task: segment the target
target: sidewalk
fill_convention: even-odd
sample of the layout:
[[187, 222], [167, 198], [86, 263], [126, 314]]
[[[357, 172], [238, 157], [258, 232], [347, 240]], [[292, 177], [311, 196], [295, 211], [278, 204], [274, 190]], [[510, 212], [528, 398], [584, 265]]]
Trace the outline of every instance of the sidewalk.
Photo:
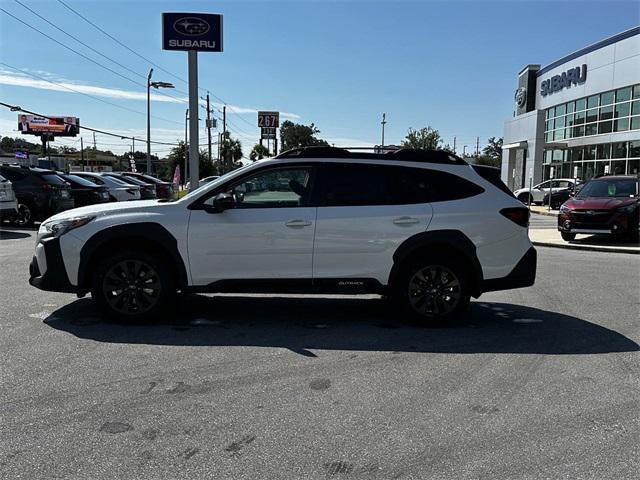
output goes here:
[[557, 217], [559, 214], [559, 210], [548, 210], [548, 206], [531, 205], [530, 209], [532, 214], [534, 213], [537, 214], [551, 216]]
[[557, 230], [551, 229], [529, 229], [529, 236], [533, 244], [537, 246], [541, 246], [570, 249], [616, 253], [640, 254], [640, 244], [626, 243], [611, 243], [611, 239], [606, 236], [590, 235], [584, 235], [578, 234], [575, 240], [570, 242], [564, 241]]

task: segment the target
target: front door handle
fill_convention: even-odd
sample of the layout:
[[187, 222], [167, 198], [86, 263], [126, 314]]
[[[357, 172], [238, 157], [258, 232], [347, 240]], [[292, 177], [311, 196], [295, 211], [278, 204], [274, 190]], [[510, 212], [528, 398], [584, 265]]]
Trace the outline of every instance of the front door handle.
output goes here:
[[294, 228], [298, 228], [302, 227], [309, 226], [313, 223], [312, 222], [305, 220], [301, 220], [297, 219], [299, 220], [291, 220], [286, 222], [285, 224], [287, 227]]
[[403, 217], [395, 218], [393, 221], [394, 224], [400, 225], [404, 225], [415, 224], [419, 223], [419, 219], [413, 217], [407, 216], [401, 216]]

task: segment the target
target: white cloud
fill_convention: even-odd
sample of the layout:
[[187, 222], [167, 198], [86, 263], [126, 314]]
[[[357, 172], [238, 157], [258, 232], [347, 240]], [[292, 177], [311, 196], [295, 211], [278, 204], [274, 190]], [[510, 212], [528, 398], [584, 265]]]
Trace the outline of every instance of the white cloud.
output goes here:
[[[86, 84], [60, 77], [53, 73], [40, 70], [29, 70], [44, 79], [33, 78], [22, 73], [0, 67], [0, 84], [45, 90], [68, 92], [73, 91], [100, 97], [127, 100], [146, 101], [146, 91], [127, 90]], [[173, 94], [169, 96], [151, 93], [151, 98], [155, 101], [174, 103], [183, 103], [188, 102], [188, 97]], [[227, 112], [237, 114], [257, 114], [258, 108], [227, 104]], [[289, 112], [279, 112], [283, 118], [300, 119], [299, 115]], [[214, 103], [215, 108], [222, 109], [223, 103]]]

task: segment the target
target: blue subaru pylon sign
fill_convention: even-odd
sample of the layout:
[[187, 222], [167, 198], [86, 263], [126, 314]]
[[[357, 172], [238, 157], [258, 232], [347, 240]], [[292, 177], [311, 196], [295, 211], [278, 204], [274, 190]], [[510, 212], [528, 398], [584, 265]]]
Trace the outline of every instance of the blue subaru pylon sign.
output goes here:
[[167, 50], [217, 52], [223, 52], [223, 16], [219, 14], [199, 13], [162, 13], [163, 36], [163, 49]]

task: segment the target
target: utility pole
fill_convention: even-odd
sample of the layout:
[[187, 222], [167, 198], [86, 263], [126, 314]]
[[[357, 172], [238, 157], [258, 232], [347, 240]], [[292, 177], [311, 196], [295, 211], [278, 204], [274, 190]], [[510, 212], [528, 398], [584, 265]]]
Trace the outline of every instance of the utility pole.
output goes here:
[[479, 136], [477, 137], [476, 148], [476, 160], [479, 156]]
[[384, 135], [386, 120], [386, 113], [383, 113], [382, 115], [382, 119], [381, 123], [382, 127], [382, 132], [381, 145], [383, 148], [385, 144]]
[[184, 176], [185, 181], [184, 183], [186, 187], [186, 179], [189, 178], [187, 173], [188, 171], [188, 152], [187, 133], [189, 113], [189, 109], [187, 107], [185, 114], [185, 127], [184, 150]]
[[208, 154], [209, 162], [212, 162], [212, 149], [211, 126], [212, 128], [211, 116], [209, 92], [207, 91], [206, 101], [207, 103], [207, 119], [206, 124], [207, 122], [208, 146]]
[[463, 159], [466, 155], [466, 151], [467, 145], [464, 145], [463, 148]]
[[454, 135], [453, 144], [453, 151], [455, 155], [456, 153], [456, 138]]
[[97, 148], [96, 143], [95, 130], [93, 133], [93, 137], [94, 155], [94, 166], [95, 166], [97, 159]]
[[[224, 105], [223, 108], [223, 124], [222, 145], [224, 145], [224, 141], [225, 143], [227, 138], [226, 119], [226, 105]], [[228, 167], [227, 165], [227, 161], [228, 147], [225, 152], [223, 149], [224, 158], [221, 163], [223, 166], [223, 173], [226, 173]]]
[[84, 153], [83, 142], [83, 138], [82, 136], [80, 140], [81, 144], [81, 164], [84, 164]]
[[150, 135], [150, 94], [151, 80], [153, 72], [153, 67], [149, 71], [147, 79], [147, 143], [146, 164], [147, 162], [146, 170], [147, 174], [151, 175], [151, 162]]

